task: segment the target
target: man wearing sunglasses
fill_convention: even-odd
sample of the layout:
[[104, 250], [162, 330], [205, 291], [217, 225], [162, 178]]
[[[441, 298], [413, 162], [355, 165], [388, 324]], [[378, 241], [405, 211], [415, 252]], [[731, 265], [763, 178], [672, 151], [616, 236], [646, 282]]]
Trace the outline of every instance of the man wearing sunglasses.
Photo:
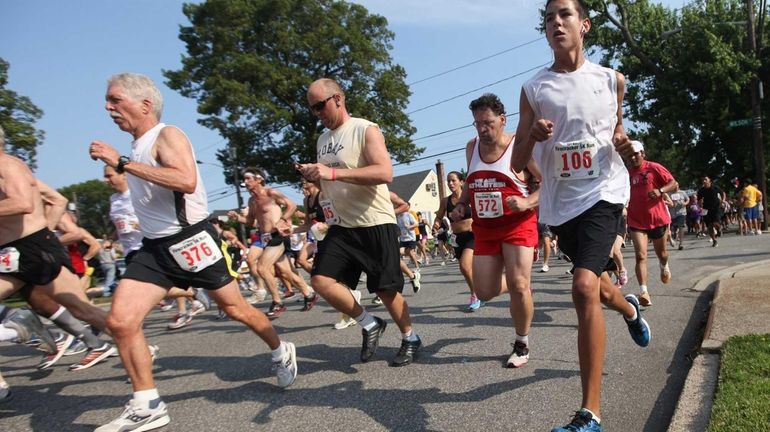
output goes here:
[[355, 288], [362, 272], [367, 274], [367, 287], [370, 292], [379, 296], [402, 333], [402, 345], [391, 366], [404, 366], [410, 364], [422, 342], [413, 330], [407, 304], [401, 294], [404, 284], [401, 272], [398, 242], [399, 230], [387, 185], [393, 178], [392, 163], [382, 134], [377, 124], [364, 119], [351, 117], [346, 109], [345, 96], [338, 83], [330, 79], [319, 79], [311, 84], [307, 93], [308, 104], [312, 112], [327, 129], [317, 140], [317, 163], [298, 164], [297, 168], [307, 180], [319, 182], [325, 198], [321, 202], [329, 229], [324, 241], [319, 245], [319, 252], [313, 267], [311, 283], [315, 291], [337, 310], [356, 319], [362, 328], [363, 341], [360, 361], [367, 362], [374, 355], [387, 324], [381, 318], [371, 315], [356, 301], [348, 288]]

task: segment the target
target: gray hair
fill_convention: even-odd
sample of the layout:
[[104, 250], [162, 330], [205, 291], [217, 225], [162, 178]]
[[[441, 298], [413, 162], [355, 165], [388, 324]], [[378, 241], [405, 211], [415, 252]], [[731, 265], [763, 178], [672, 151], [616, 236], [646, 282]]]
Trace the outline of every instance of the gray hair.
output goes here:
[[0, 149], [4, 149], [6, 141], [5, 138], [6, 137], [4, 129], [0, 125]]
[[152, 104], [153, 108], [153, 112], [157, 120], [160, 120], [163, 107], [163, 99], [161, 93], [150, 78], [142, 74], [130, 73], [123, 73], [111, 76], [108, 80], [108, 87], [114, 85], [122, 87], [131, 98], [138, 102], [145, 100], [149, 100]]

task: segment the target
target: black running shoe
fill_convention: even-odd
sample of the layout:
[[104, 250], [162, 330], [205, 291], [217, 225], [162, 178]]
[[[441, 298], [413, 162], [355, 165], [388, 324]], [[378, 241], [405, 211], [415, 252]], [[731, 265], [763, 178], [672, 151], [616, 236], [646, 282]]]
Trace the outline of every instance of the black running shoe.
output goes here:
[[385, 331], [387, 324], [385, 321], [377, 317], [373, 317], [377, 324], [377, 325], [369, 331], [362, 329], [363, 343], [360, 357], [362, 362], [368, 362], [377, 350], [380, 337]]
[[421, 339], [418, 337], [416, 341], [412, 341], [402, 340], [401, 346], [396, 356], [390, 366], [396, 367], [405, 366], [411, 364], [414, 358], [416, 353], [421, 346]]

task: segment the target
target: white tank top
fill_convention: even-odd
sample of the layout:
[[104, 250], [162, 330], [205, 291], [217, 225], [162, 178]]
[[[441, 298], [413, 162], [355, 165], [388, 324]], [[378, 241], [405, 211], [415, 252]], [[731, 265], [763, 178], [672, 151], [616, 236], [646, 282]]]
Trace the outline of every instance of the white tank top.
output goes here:
[[614, 70], [586, 61], [578, 70], [568, 73], [557, 73], [544, 68], [524, 84], [523, 89], [537, 119], [548, 119], [554, 122], [554, 134], [549, 140], [535, 144], [533, 155], [542, 172], [539, 218], [541, 223], [558, 226], [580, 215], [601, 200], [624, 205], [629, 199], [629, 177], [620, 155], [615, 151], [612, 139], [617, 120], [617, 78]]
[[[180, 232], [182, 228], [192, 225], [208, 217], [207, 195], [200, 175], [196, 165], [197, 186], [193, 194], [186, 194], [170, 190], [132, 175], [127, 176], [133, 206], [140, 223], [140, 227], [144, 236], [153, 239], [169, 236]], [[155, 167], [161, 166], [152, 156], [152, 150], [156, 140], [163, 128], [167, 127], [164, 123], [160, 123], [132, 143], [132, 155], [131, 160]]]
[[143, 236], [140, 230], [135, 227], [139, 224], [139, 220], [135, 214], [131, 200], [130, 190], [127, 190], [123, 193], [115, 193], [110, 196], [110, 218], [115, 226], [118, 238], [122, 245], [125, 254], [140, 248]]

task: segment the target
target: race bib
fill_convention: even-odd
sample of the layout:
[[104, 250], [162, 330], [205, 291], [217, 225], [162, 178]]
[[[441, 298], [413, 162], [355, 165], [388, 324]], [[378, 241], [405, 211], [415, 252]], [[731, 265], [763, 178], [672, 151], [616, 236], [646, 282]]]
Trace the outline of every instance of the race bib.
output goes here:
[[449, 234], [449, 238], [448, 238], [450, 246], [455, 247], [459, 247], [456, 240], [456, 236], [453, 232], [452, 234]]
[[478, 217], [483, 218], [494, 218], [502, 216], [504, 212], [501, 192], [497, 191], [498, 192], [478, 192], [474, 193], [474, 204]]
[[598, 177], [600, 171], [598, 165], [595, 165], [595, 158], [598, 151], [598, 141], [592, 138], [583, 140], [575, 141], [564, 143], [557, 143], [554, 148], [556, 155], [556, 163], [554, 164], [555, 176], [558, 180], [568, 180], [594, 178]]
[[322, 207], [325, 219], [327, 224], [331, 225], [335, 225], [339, 224], [340, 220], [338, 214], [334, 208], [332, 204], [331, 200], [324, 199], [319, 201], [319, 202]]
[[19, 266], [20, 253], [16, 248], [12, 247], [7, 247], [0, 250], [0, 273], [14, 273], [18, 272]]
[[217, 262], [223, 258], [221, 251], [215, 240], [205, 230], [195, 235], [169, 247], [169, 251], [179, 266], [186, 271], [197, 273]]
[[114, 221], [115, 227], [116, 225], [116, 230], [118, 234], [128, 234], [135, 231], [132, 221], [128, 218], [119, 218]]

